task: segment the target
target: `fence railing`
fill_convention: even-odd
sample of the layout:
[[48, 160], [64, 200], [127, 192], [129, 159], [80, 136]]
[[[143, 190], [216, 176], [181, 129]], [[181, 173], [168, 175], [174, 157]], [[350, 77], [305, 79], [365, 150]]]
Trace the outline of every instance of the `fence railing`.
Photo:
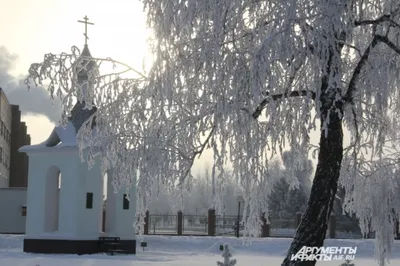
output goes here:
[[149, 215], [149, 223], [150, 227], [148, 231], [148, 234], [171, 234], [171, 232], [176, 232], [178, 228], [178, 216], [176, 215]]
[[[238, 216], [232, 215], [216, 215], [214, 210], [209, 210], [208, 215], [184, 215], [181, 211], [174, 215], [170, 215], [150, 214], [146, 211], [144, 234], [157, 234], [180, 235], [205, 235], [214, 236], [218, 235], [237, 236], [244, 228], [243, 224], [239, 223], [239, 233], [237, 230]], [[358, 221], [347, 217], [332, 215], [329, 221], [327, 231], [327, 238], [357, 239], [366, 238], [374, 238], [375, 234], [373, 232], [363, 236], [357, 222]], [[262, 218], [264, 222], [261, 229], [260, 237], [293, 237], [300, 222], [302, 213], [298, 213], [295, 217], [277, 218], [270, 218], [267, 224], [267, 220]], [[397, 239], [400, 239], [399, 224], [397, 221], [394, 230]], [[242, 222], [242, 216], [239, 216], [239, 222]]]
[[297, 228], [296, 219], [290, 218], [270, 218], [270, 230], [269, 235], [272, 237], [293, 237]]
[[207, 234], [208, 230], [208, 217], [205, 215], [183, 215], [183, 234]]
[[[217, 215], [216, 218], [216, 222], [215, 226], [217, 235], [234, 235], [236, 234], [237, 226], [238, 216], [230, 215]], [[244, 225], [240, 225], [240, 230], [244, 229]], [[242, 219], [242, 216], [239, 217], [239, 223]]]

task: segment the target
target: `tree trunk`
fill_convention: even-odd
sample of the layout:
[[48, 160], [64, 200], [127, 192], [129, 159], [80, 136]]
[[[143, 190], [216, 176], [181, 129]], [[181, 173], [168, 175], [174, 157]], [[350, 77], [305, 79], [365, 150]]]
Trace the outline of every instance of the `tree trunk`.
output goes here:
[[[340, 173], [341, 165], [343, 154], [343, 143], [342, 120], [339, 114], [335, 111], [331, 111], [329, 116], [328, 133], [326, 137], [323, 125], [325, 119], [321, 119], [321, 126], [320, 147], [317, 167], [307, 208], [297, 229], [296, 234], [289, 249], [287, 256], [281, 266], [312, 266], [316, 264], [316, 261], [291, 261], [291, 256], [296, 254], [303, 246], [314, 247], [322, 247], [325, 238], [330, 215], [337, 190], [337, 186]], [[322, 117], [326, 117], [327, 112], [322, 112]], [[341, 105], [337, 111], [342, 111]]]

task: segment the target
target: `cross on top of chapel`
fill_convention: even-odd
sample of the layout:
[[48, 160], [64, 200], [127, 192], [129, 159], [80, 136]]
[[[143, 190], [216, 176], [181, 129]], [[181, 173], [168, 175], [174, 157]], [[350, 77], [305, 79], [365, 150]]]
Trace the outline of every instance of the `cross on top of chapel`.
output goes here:
[[85, 36], [85, 46], [87, 46], [87, 41], [89, 38], [87, 34], [87, 25], [94, 25], [94, 23], [87, 21], [90, 19], [85, 15], [84, 19], [83, 17], [84, 21], [78, 20], [79, 23], [84, 23], [85, 25], [85, 31], [83, 35]]

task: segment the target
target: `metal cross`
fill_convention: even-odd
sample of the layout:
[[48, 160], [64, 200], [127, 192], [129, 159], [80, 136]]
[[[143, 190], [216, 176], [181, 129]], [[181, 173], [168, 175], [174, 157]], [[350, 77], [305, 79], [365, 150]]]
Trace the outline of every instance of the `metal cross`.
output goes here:
[[87, 35], [87, 27], [88, 23], [90, 25], [94, 25], [94, 23], [88, 22], [89, 18], [86, 16], [82, 19], [84, 19], [84, 21], [78, 20], [78, 22], [86, 24], [85, 25], [85, 34], [84, 32], [85, 40], [85, 45], [87, 45], [87, 41], [89, 38]]

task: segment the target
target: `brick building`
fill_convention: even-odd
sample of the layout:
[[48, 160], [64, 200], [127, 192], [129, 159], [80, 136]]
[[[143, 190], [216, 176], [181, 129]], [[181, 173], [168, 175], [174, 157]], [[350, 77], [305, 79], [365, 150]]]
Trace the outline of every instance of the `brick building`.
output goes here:
[[25, 232], [26, 214], [26, 198], [28, 170], [28, 157], [25, 153], [21, 153], [17, 150], [22, 146], [30, 144], [30, 137], [27, 133], [27, 127], [25, 122], [21, 122], [21, 112], [18, 105], [13, 105], [9, 103], [4, 91], [0, 87], [0, 212], [3, 216], [0, 220], [0, 233], [16, 233], [20, 234]]
[[0, 87], [0, 188], [17, 187], [27, 187], [28, 165], [28, 156], [24, 153], [19, 153], [18, 149], [22, 146], [30, 144], [30, 137], [27, 133], [27, 127], [25, 122], [21, 122], [21, 112], [18, 105], [13, 105], [9, 103], [4, 91]]
[[11, 147], [10, 158], [10, 180], [9, 187], [27, 187], [28, 167], [28, 157], [26, 153], [21, 153], [17, 150], [22, 146], [31, 144], [31, 139], [29, 134], [27, 134], [27, 127], [25, 122], [21, 122], [21, 112], [18, 105], [12, 105], [11, 134]]

